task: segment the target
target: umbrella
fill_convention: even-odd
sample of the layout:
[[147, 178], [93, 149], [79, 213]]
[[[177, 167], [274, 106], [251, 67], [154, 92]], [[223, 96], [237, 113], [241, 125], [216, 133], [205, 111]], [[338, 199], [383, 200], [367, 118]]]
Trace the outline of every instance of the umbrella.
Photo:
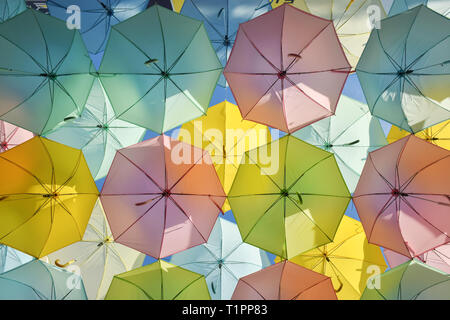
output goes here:
[[[237, 106], [227, 101], [224, 101], [208, 109], [207, 115], [185, 124], [181, 128], [178, 135], [178, 139], [208, 151], [214, 164], [220, 180], [226, 193], [228, 193], [232, 184], [243, 155], [247, 151], [266, 144], [270, 139], [270, 130], [265, 126], [249, 121], [243, 120]], [[225, 212], [231, 209], [227, 200], [222, 208]]]
[[423, 6], [419, 6], [398, 15], [381, 20], [381, 28], [373, 30], [356, 69], [365, 96], [372, 114], [407, 131], [415, 133], [450, 118], [450, 98], [448, 92], [448, 85], [450, 81], [450, 61], [448, 53], [450, 49], [450, 20]]
[[210, 236], [207, 243], [187, 250], [172, 256], [170, 262], [174, 264], [194, 272], [204, 275], [206, 280], [211, 297], [215, 300], [229, 300], [240, 278], [249, 274], [260, 270], [270, 265], [270, 261], [265, 253], [257, 248], [242, 242], [237, 226], [233, 223], [222, 218], [219, 218], [216, 223]]
[[[440, 270], [446, 273], [450, 274], [450, 243], [440, 246], [421, 255], [417, 258], [428, 265]], [[410, 260], [410, 258], [402, 255], [390, 250], [384, 250], [384, 254], [391, 268], [393, 268]]]
[[12, 248], [2, 245], [0, 245], [0, 274], [15, 268], [23, 264], [32, 260], [33, 258], [30, 256]]
[[[443, 122], [423, 130], [415, 134], [418, 137], [427, 141], [428, 142], [443, 148], [450, 150], [450, 120], [448, 120]], [[387, 142], [392, 143], [398, 140], [411, 134], [411, 133], [398, 127], [392, 126], [387, 137]]]
[[2, 181], [8, 182], [0, 184], [0, 243], [7, 245], [33, 256], [39, 258], [81, 239], [88, 222], [92, 209], [98, 196], [98, 192], [81, 151], [40, 137], [36, 137], [16, 147], [0, 154], [0, 172], [2, 172]]
[[157, 262], [122, 274], [116, 275], [113, 280], [106, 296], [105, 300], [210, 300], [210, 296], [208, 290], [204, 277], [201, 275], [184, 269], [159, 259]]
[[98, 201], [94, 209], [85, 232], [82, 240], [55, 252], [47, 256], [50, 262], [58, 266], [63, 267], [79, 268], [82, 277], [85, 283], [86, 292], [89, 299], [103, 299], [109, 287], [114, 275], [128, 271], [141, 266], [144, 261], [145, 255], [115, 242], [105, 217], [100, 201]]
[[325, 275], [331, 278], [339, 300], [352, 300], [359, 299], [366, 285], [368, 279], [371, 275], [372, 271], [384, 272], [387, 267], [380, 248], [367, 242], [361, 223], [347, 216], [344, 216], [339, 227], [333, 242], [324, 246], [308, 251], [289, 260], [297, 264], [314, 271]]
[[105, 177], [113, 160], [116, 150], [123, 148], [141, 141], [145, 133], [145, 129], [139, 127], [124, 121], [117, 119], [109, 101], [104, 92], [99, 80], [96, 80], [93, 86], [84, 110], [80, 116], [69, 119], [52, 131], [46, 134], [46, 137], [53, 140], [67, 145], [82, 150], [94, 179], [97, 180]]
[[[237, 0], [217, 1], [205, 0], [186, 0], [182, 6], [180, 14], [204, 21], [205, 28], [222, 65], [225, 67], [235, 40], [239, 24], [243, 23], [269, 11], [270, 9], [270, 4], [269, 0], [247, 0], [245, 1]], [[219, 85], [226, 87], [226, 80], [222, 74], [219, 81]]]
[[82, 111], [94, 79], [90, 74], [92, 64], [78, 31], [67, 29], [65, 22], [56, 19], [32, 9], [27, 10], [0, 25], [0, 83], [0, 118], [6, 121], [38, 134], [42, 134], [52, 129], [70, 115], [78, 114]]
[[0, 153], [10, 149], [30, 139], [34, 136], [31, 132], [3, 121], [0, 120]]
[[180, 12], [184, 3], [184, 0], [171, 0], [172, 5], [173, 9], [173, 11], [178, 12]]
[[337, 300], [330, 278], [287, 261], [283, 261], [259, 271], [246, 276], [240, 279], [231, 300]]
[[58, 268], [39, 260], [34, 260], [0, 275], [0, 300], [85, 300], [87, 299], [82, 280], [80, 276], [74, 273]]
[[3, 0], [1, 4], [0, 5], [0, 23], [2, 23], [7, 20], [17, 15], [26, 10], [26, 5], [24, 0]]
[[407, 0], [409, 1], [403, 0], [394, 0], [391, 7], [389, 11], [389, 17], [403, 12], [420, 5], [425, 5], [429, 8], [441, 14], [450, 18], [450, 6], [447, 0]]
[[109, 35], [112, 26], [141, 12], [147, 7], [149, 0], [78, 0], [75, 2], [72, 0], [47, 0], [47, 4], [50, 15], [66, 21], [73, 15], [73, 11], [71, 10], [71, 6], [75, 5], [79, 7], [80, 21], [80, 31], [89, 52], [93, 54], [97, 54], [104, 51]]
[[319, 121], [294, 133], [295, 137], [328, 151], [334, 153], [338, 164], [350, 192], [354, 192], [357, 183], [367, 157], [368, 152], [372, 151], [387, 144], [383, 129], [380, 124], [379, 120], [371, 116], [367, 105], [342, 95], [339, 101], [335, 115]]
[[284, 258], [290, 259], [299, 254], [332, 241], [343, 215], [350, 200], [350, 195], [340, 172], [333, 154], [306, 143], [292, 136], [287, 136], [246, 153], [239, 168], [228, 196], [230, 204], [242, 237], [243, 241]]
[[286, 4], [252, 20], [241, 24], [239, 28], [234, 47], [224, 71], [225, 76], [240, 109], [243, 118], [264, 124], [291, 133], [314, 122], [334, 114], [339, 97], [351, 68], [339, 42], [332, 22], [312, 15]]
[[370, 287], [366, 288], [360, 300], [446, 300], [450, 299], [450, 275], [433, 268], [415, 260], [412, 260], [394, 268], [381, 275], [371, 283]]
[[[292, 1], [292, 5], [302, 10], [323, 18], [333, 21], [338, 36], [350, 64], [355, 67], [362, 53], [372, 28], [382, 19], [386, 17], [386, 13], [380, 0], [342, 0], [338, 1], [322, 0], [296, 0]], [[281, 5], [284, 1], [272, 1], [272, 6], [275, 8]]]
[[353, 197], [354, 202], [369, 242], [397, 252], [409, 257], [415, 257], [438, 246], [450, 242], [450, 217], [448, 213], [450, 205], [450, 173], [448, 169], [450, 165], [450, 151], [433, 145], [417, 137], [411, 135], [370, 153]]
[[99, 70], [100, 78], [118, 118], [160, 133], [167, 131], [205, 114], [222, 68], [204, 28], [202, 22], [178, 14], [161, 6], [155, 5], [141, 13], [112, 27], [110, 38]]
[[117, 151], [116, 155], [101, 192], [101, 200], [115, 241], [159, 259], [206, 242], [223, 205], [226, 197], [208, 152], [163, 135]]

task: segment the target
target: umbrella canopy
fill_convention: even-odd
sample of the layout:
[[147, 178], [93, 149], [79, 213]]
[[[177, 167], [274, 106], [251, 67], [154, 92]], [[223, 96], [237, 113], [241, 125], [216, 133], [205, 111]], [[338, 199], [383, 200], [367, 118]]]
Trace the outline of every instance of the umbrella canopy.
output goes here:
[[[412, 260], [396, 267], [379, 276], [379, 279], [374, 279], [370, 287], [366, 288], [360, 300], [446, 300], [450, 299], [450, 275], [433, 268], [415, 260]], [[377, 285], [376, 281], [379, 281], [379, 285]]]
[[83, 237], [81, 241], [59, 250], [47, 256], [50, 262], [61, 267], [74, 266], [79, 268], [82, 277], [85, 283], [86, 292], [89, 299], [103, 299], [106, 294], [114, 275], [122, 273], [142, 266], [145, 256], [139, 252], [115, 242], [106, 219], [100, 201], [98, 201], [94, 209]]
[[336, 295], [332, 285], [331, 279], [328, 277], [307, 269], [288, 261], [284, 261], [268, 267], [262, 270], [246, 276], [240, 279], [231, 300], [337, 300]]
[[356, 69], [365, 96], [372, 114], [407, 131], [415, 133], [450, 118], [450, 97], [448, 93], [448, 85], [450, 81], [450, 62], [448, 53], [450, 49], [450, 20], [423, 6], [419, 6], [400, 14], [382, 20], [380, 29], [373, 30]]
[[[446, 273], [450, 274], [450, 243], [442, 245], [421, 255], [417, 258], [428, 265], [440, 270]], [[402, 255], [390, 250], [384, 250], [384, 254], [391, 268], [393, 268], [410, 260], [410, 258]]]
[[24, 0], [4, 0], [0, 5], [0, 23], [2, 23], [7, 20], [17, 15], [26, 10], [26, 5]]
[[394, 0], [391, 7], [389, 11], [389, 17], [403, 12], [420, 5], [425, 5], [429, 8], [441, 14], [450, 18], [450, 6], [447, 0], [407, 0], [409, 1], [401, 0]]
[[205, 279], [202, 275], [186, 270], [164, 261], [160, 260], [152, 264], [115, 276], [104, 300], [210, 300], [210, 296], [208, 290]]
[[[182, 6], [180, 14], [204, 21], [204, 25], [210, 39], [221, 63], [225, 66], [236, 38], [239, 24], [243, 23], [269, 11], [271, 9], [269, 0], [248, 0], [244, 1], [238, 0], [219, 1], [201, 0], [186, 0]], [[226, 83], [225, 77], [222, 75], [219, 80], [218, 84], [225, 87]]]
[[10, 149], [30, 139], [34, 136], [32, 132], [26, 130], [16, 126], [0, 120], [0, 153]]
[[[450, 119], [441, 123], [428, 128], [421, 131], [415, 134], [418, 137], [428, 142], [443, 148], [450, 150]], [[392, 143], [398, 140], [411, 134], [411, 133], [398, 127], [392, 126], [387, 137], [387, 142]]]
[[73, 15], [73, 11], [69, 8], [74, 5], [78, 6], [80, 13], [80, 31], [84, 41], [90, 53], [95, 54], [104, 51], [109, 35], [112, 26], [135, 15], [140, 12], [146, 9], [149, 0], [100, 0], [96, 1], [88, 0], [78, 0], [75, 2], [72, 0], [47, 0], [47, 4], [50, 15], [66, 21]]
[[[192, 121], [183, 125], [179, 132], [178, 139], [208, 151], [211, 157], [220, 180], [227, 194], [230, 189], [237, 171], [238, 167], [245, 152], [256, 147], [267, 144], [270, 140], [270, 130], [265, 126], [249, 121], [243, 120], [237, 106], [227, 101], [224, 101], [208, 109], [207, 115]], [[227, 200], [222, 208], [224, 212], [231, 209]]]
[[51, 265], [39, 260], [34, 260], [0, 275], [0, 300], [85, 300], [87, 299], [82, 279], [79, 275]]
[[64, 22], [32, 9], [27, 10], [0, 25], [0, 60], [2, 64], [0, 68], [0, 118], [6, 121], [38, 134], [42, 134], [52, 129], [70, 115], [80, 114], [86, 101], [94, 79], [89, 73], [92, 69], [92, 64], [78, 30], [69, 30]]
[[[293, 6], [317, 16], [333, 21], [337, 34], [350, 64], [355, 68], [363, 51], [371, 30], [376, 22], [386, 17], [386, 13], [380, 0], [343, 0], [339, 1], [321, 0], [297, 0], [291, 1]], [[272, 1], [272, 6], [275, 8], [289, 1]], [[372, 22], [372, 17], [377, 20]]]
[[450, 217], [448, 213], [450, 205], [450, 187], [448, 181], [450, 181], [450, 151], [433, 145], [417, 137], [411, 135], [370, 153], [367, 160], [353, 198], [354, 203], [370, 243], [376, 244], [409, 257], [415, 257], [438, 246], [450, 242]]
[[317, 122], [294, 133], [295, 137], [328, 151], [334, 153], [338, 164], [350, 192], [354, 192], [366, 159], [368, 153], [387, 144], [383, 130], [378, 119], [372, 117], [367, 105], [342, 95], [339, 101], [335, 115]]
[[81, 240], [89, 219], [93, 207], [98, 196], [98, 192], [81, 151], [40, 137], [36, 137], [16, 147], [0, 154], [0, 169], [3, 181], [9, 182], [0, 184], [0, 243], [10, 246], [33, 256], [39, 258], [77, 241]]
[[206, 244], [195, 247], [174, 255], [171, 258], [171, 263], [205, 276], [209, 291], [213, 300], [229, 300], [240, 278], [249, 274], [260, 270], [270, 265], [270, 262], [265, 252], [253, 246], [243, 243], [236, 224], [219, 217]]
[[53, 140], [78, 149], [82, 150], [94, 179], [97, 180], [105, 177], [112, 163], [116, 150], [123, 148], [141, 141], [145, 133], [145, 129], [124, 121], [117, 119], [110, 103], [102, 88], [100, 81], [96, 80], [93, 86], [84, 110], [80, 116], [68, 119], [54, 130], [46, 134], [46, 137]]
[[112, 165], [102, 189], [101, 198], [115, 241], [157, 258], [166, 257], [175, 253], [206, 242], [224, 203], [226, 197], [208, 152], [163, 135], [117, 151]]
[[347, 216], [344, 216], [338, 229], [333, 242], [324, 246], [308, 251], [289, 260], [297, 264], [314, 271], [325, 275], [331, 278], [339, 300], [352, 300], [359, 299], [366, 285], [368, 279], [371, 275], [371, 268], [377, 267], [380, 273], [384, 272], [387, 267], [380, 248], [367, 242], [361, 223]]
[[32, 260], [33, 258], [30, 256], [12, 248], [8, 247], [9, 246], [0, 245], [0, 273], [6, 272]]
[[118, 118], [160, 133], [164, 132], [205, 114], [222, 68], [201, 21], [182, 16], [161, 6], [155, 5], [141, 13], [112, 27], [110, 38], [99, 70], [100, 78]]
[[226, 77], [244, 119], [255, 121], [290, 133], [317, 121], [334, 114], [339, 97], [351, 67], [346, 58], [338, 39], [332, 22], [312, 15], [286, 4], [261, 16], [240, 25], [233, 50], [224, 71]]
[[[247, 152], [239, 168], [228, 196], [230, 204], [242, 237], [243, 241], [275, 254], [283, 258], [289, 259], [301, 253], [325, 244], [332, 241], [343, 215], [350, 200], [350, 194], [343, 179], [333, 154], [306, 143], [292, 136], [286, 136], [278, 140], [274, 141], [269, 144]], [[266, 154], [271, 154], [271, 158], [267, 158]]]

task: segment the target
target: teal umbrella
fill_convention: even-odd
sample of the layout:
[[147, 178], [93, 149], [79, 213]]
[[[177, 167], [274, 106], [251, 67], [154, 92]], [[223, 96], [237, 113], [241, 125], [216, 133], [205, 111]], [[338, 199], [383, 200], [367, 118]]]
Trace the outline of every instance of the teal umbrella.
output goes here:
[[356, 68], [357, 74], [372, 114], [393, 124], [409, 132], [415, 133], [450, 118], [450, 97], [448, 93], [450, 78], [450, 20], [422, 5], [399, 14], [382, 20], [380, 29], [374, 29], [371, 34], [361, 58]]
[[40, 260], [34, 260], [0, 275], [0, 300], [87, 300], [83, 283], [81, 277], [75, 273], [59, 268], [50, 265]]
[[24, 0], [4, 0], [0, 2], [0, 23], [1, 23], [17, 15], [22, 12], [26, 10], [26, 5]]
[[8, 122], [38, 134], [42, 134], [52, 129], [70, 115], [75, 115], [81, 112], [88, 96], [94, 78], [90, 74], [92, 64], [78, 30], [68, 30], [65, 22], [28, 8], [27, 10], [0, 25], [0, 119]]
[[171, 263], [191, 271], [204, 275], [212, 299], [217, 300], [229, 300], [231, 297], [240, 278], [269, 266], [270, 262], [265, 252], [249, 244], [243, 243], [237, 225], [220, 217], [216, 223], [206, 244], [194, 247], [176, 254], [171, 257]]
[[368, 280], [368, 284], [361, 297], [361, 300], [450, 300], [450, 275], [427, 265], [417, 260], [411, 260], [392, 269], [378, 276], [373, 276]]
[[162, 133], [205, 114], [222, 69], [221, 65], [209, 40], [202, 22], [181, 15], [157, 5], [123, 22], [113, 26], [100, 69], [100, 78], [118, 118], [157, 132]]
[[328, 151], [334, 153], [338, 165], [350, 192], [354, 192], [364, 165], [368, 153], [387, 144], [385, 136], [379, 120], [371, 116], [370, 112], [367, 105], [343, 95], [340, 98], [335, 115], [317, 122], [294, 133], [293, 136], [311, 144]]
[[92, 88], [89, 98], [81, 115], [70, 119], [66, 119], [65, 123], [48, 133], [46, 137], [53, 140], [72, 147], [82, 150], [92, 174], [95, 180], [105, 177], [113, 160], [116, 150], [123, 148], [141, 141], [145, 133], [145, 129], [121, 120], [117, 119], [108, 99], [105, 95], [102, 87], [100, 81], [96, 80]]
[[4, 245], [0, 245], [0, 273], [2, 273], [17, 267], [21, 265], [34, 259], [34, 258], [28, 255], [10, 247]]
[[414, 7], [421, 5], [426, 5], [431, 9], [445, 16], [450, 17], [450, 4], [448, 0], [394, 0], [391, 7], [389, 12], [389, 16], [395, 15], [408, 10]]

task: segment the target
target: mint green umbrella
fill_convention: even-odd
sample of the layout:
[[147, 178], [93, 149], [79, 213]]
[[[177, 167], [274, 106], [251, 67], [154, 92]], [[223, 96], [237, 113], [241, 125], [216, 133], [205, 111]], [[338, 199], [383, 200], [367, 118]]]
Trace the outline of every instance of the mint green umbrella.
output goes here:
[[34, 260], [0, 275], [0, 300], [87, 300], [83, 283], [81, 277], [74, 272], [71, 272], [64, 269], [55, 267], [40, 260]]
[[21, 265], [34, 259], [33, 257], [19, 251], [10, 247], [4, 245], [0, 245], [0, 273], [2, 273], [12, 269]]
[[367, 287], [361, 296], [361, 300], [450, 300], [450, 275], [429, 266], [417, 260], [411, 260], [392, 269], [378, 276], [374, 276], [369, 279]]
[[389, 12], [389, 16], [395, 15], [402, 12], [406, 11], [414, 7], [421, 5], [426, 5], [431, 9], [445, 16], [450, 17], [450, 2], [447, 0], [394, 0], [391, 7]]
[[94, 79], [90, 74], [92, 63], [78, 31], [68, 29], [65, 22], [31, 9], [27, 10], [0, 25], [0, 119], [31, 131], [36, 134], [42, 134], [52, 129], [69, 116], [79, 114], [83, 109]]
[[48, 133], [46, 137], [53, 140], [78, 149], [82, 150], [92, 174], [95, 180], [105, 177], [113, 160], [116, 150], [123, 148], [141, 141], [145, 133], [145, 129], [116, 118], [114, 111], [105, 95], [102, 87], [100, 81], [96, 80], [92, 88], [89, 98], [81, 115], [72, 119], [66, 119], [65, 123]]
[[367, 105], [343, 95], [340, 98], [335, 115], [317, 122], [294, 133], [293, 136], [327, 151], [334, 153], [335, 157], [345, 181], [351, 193], [354, 192], [364, 165], [368, 153], [387, 144], [385, 136], [379, 120], [371, 116], [370, 112]]
[[1, 23], [13, 17], [22, 12], [26, 9], [25, 1], [23, 0], [2, 0], [0, 3], [0, 23]]
[[421, 5], [399, 14], [382, 20], [380, 29], [373, 29], [362, 56], [356, 68], [357, 74], [372, 114], [409, 132], [415, 133], [450, 118], [450, 97], [448, 93], [450, 80], [450, 20], [425, 6]]
[[162, 133], [205, 114], [215, 87], [221, 73], [222, 67], [207, 35], [202, 22], [180, 15], [161, 6], [156, 5], [133, 17], [112, 27], [111, 33], [99, 71], [100, 78], [118, 118], [157, 132]]

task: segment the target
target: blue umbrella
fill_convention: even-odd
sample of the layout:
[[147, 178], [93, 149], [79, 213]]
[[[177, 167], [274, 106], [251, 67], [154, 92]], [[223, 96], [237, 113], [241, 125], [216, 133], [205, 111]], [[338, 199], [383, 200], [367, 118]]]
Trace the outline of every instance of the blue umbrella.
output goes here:
[[243, 243], [238, 229], [237, 225], [222, 218], [219, 218], [216, 223], [206, 244], [195, 247], [174, 255], [171, 258], [171, 263], [205, 276], [209, 291], [212, 299], [219, 300], [226, 300], [230, 299], [240, 278], [254, 272], [256, 272], [270, 265], [270, 262], [265, 252], [249, 244]]
[[17, 15], [22, 12], [26, 9], [26, 5], [24, 1], [25, 0], [4, 0], [0, 2], [0, 23]]
[[450, 18], [450, 2], [447, 0], [394, 0], [389, 12], [389, 16], [395, 15], [403, 12], [420, 5], [425, 5], [431, 9], [441, 14]]
[[[239, 24], [252, 19], [270, 10], [271, 8], [269, 0], [248, 0], [244, 1], [240, 0], [214, 1], [208, 0], [186, 0], [181, 10], [181, 14], [200, 20], [204, 21], [205, 28], [222, 65], [225, 66], [235, 40]], [[218, 83], [222, 86], [226, 87], [226, 82], [225, 78], [222, 74]]]
[[66, 20], [74, 14], [69, 7], [76, 4], [80, 9], [80, 30], [89, 52], [95, 54], [104, 51], [111, 27], [116, 24], [131, 17], [144, 10], [147, 6], [149, 0], [80, 0], [76, 1], [70, 0], [48, 0], [47, 3], [51, 15], [61, 19]]
[[10, 247], [4, 245], [0, 245], [0, 273], [2, 273], [17, 267], [34, 259], [33, 257], [19, 251]]

